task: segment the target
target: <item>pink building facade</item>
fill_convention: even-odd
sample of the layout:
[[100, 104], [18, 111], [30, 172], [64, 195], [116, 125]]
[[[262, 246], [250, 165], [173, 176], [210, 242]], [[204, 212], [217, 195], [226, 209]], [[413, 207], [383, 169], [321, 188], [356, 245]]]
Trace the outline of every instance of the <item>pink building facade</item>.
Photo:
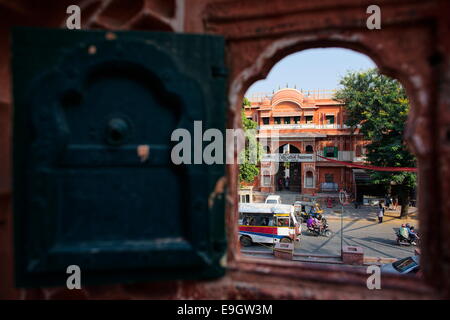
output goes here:
[[246, 117], [258, 123], [258, 138], [265, 151], [263, 158], [260, 164], [260, 176], [255, 180], [254, 185], [255, 190], [270, 193], [286, 189], [304, 194], [313, 194], [321, 192], [336, 192], [340, 190], [344, 190], [350, 193], [356, 193], [356, 183], [358, 176], [365, 173], [361, 170], [349, 168], [348, 166], [332, 162], [320, 157], [353, 163], [360, 163], [364, 162], [365, 145], [367, 144], [358, 128], [354, 130], [344, 124], [346, 119], [344, 104], [332, 99], [333, 92], [318, 91], [306, 92], [291, 88], [286, 88], [277, 91], [270, 95], [263, 94], [250, 97], [251, 107], [245, 107]]

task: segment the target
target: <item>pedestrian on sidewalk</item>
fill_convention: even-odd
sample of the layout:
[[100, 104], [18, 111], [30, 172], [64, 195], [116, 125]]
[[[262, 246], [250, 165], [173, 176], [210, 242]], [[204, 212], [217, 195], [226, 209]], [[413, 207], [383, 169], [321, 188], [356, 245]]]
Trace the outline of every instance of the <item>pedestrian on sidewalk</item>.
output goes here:
[[382, 202], [379, 202], [379, 206], [378, 215], [377, 214], [379, 223], [382, 223], [385, 210], [383, 206]]
[[390, 206], [392, 202], [390, 197], [388, 194], [386, 197], [386, 210], [390, 210]]

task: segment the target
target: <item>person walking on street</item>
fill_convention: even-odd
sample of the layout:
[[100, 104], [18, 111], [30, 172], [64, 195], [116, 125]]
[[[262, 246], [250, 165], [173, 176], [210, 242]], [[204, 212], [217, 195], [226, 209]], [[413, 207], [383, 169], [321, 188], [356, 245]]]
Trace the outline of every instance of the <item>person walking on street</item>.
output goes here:
[[390, 196], [388, 194], [386, 197], [386, 210], [390, 210], [391, 200]]
[[379, 204], [379, 206], [378, 215], [377, 213], [379, 223], [382, 223], [385, 210], [381, 201]]
[[279, 177], [278, 182], [278, 190], [281, 191], [283, 187], [283, 181], [281, 177]]
[[353, 203], [354, 201], [354, 208], [357, 209], [358, 209], [359, 205], [358, 201], [356, 200], [358, 199], [354, 199]]

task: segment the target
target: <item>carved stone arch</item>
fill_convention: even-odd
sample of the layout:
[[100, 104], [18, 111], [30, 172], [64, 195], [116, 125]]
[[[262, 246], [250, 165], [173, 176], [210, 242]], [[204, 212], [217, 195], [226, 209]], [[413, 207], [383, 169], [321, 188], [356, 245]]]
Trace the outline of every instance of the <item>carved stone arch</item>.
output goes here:
[[[343, 26], [339, 27], [316, 29], [294, 33], [276, 35], [270, 38], [253, 35], [261, 41], [230, 41], [230, 52], [239, 53], [245, 46], [248, 54], [244, 60], [234, 59], [233, 79], [231, 83], [229, 96], [232, 108], [238, 109], [240, 99], [251, 84], [266, 77], [273, 66], [283, 58], [292, 53], [314, 48], [337, 47], [353, 50], [366, 55], [374, 61], [381, 73], [399, 80], [405, 89], [411, 106], [405, 130], [405, 138], [409, 146], [416, 156], [419, 164], [418, 173], [421, 182], [418, 187], [419, 201], [419, 211], [426, 212], [440, 199], [440, 195], [427, 196], [431, 191], [438, 189], [442, 182], [439, 173], [439, 169], [431, 158], [439, 153], [442, 137], [434, 124], [436, 117], [435, 105], [439, 105], [436, 87], [441, 78], [438, 69], [440, 56], [435, 41], [437, 30], [433, 24], [417, 24], [409, 26], [403, 26], [400, 31], [393, 25], [387, 25], [377, 33], [366, 30], [362, 27], [354, 29], [347, 29]], [[444, 207], [436, 207], [436, 211], [426, 216], [420, 216], [421, 225], [427, 225], [430, 229], [424, 232], [422, 239], [425, 248], [422, 252], [424, 263], [424, 273], [436, 286], [440, 286], [439, 281], [432, 281], [431, 274], [437, 280], [436, 273], [447, 274], [439, 264], [437, 257], [443, 257], [437, 235], [430, 230], [434, 220], [439, 222]], [[421, 50], [417, 49], [417, 43], [421, 43]], [[295, 26], [300, 30], [301, 26]]]
[[275, 153], [283, 153], [282, 151], [285, 145], [290, 145], [291, 150], [290, 153], [303, 153], [300, 151], [302, 151], [300, 143], [299, 143], [295, 141], [291, 141], [287, 142], [281, 141], [277, 149], [275, 149], [273, 150], [277, 152]]
[[[206, 298], [211, 299], [231, 299], [236, 297], [281, 299], [285, 298], [302, 299], [340, 298], [343, 294], [353, 299], [399, 299], [448, 298], [450, 294], [449, 249], [449, 199], [450, 119], [449, 111], [450, 101], [450, 43], [448, 35], [450, 2], [440, 0], [384, 0], [379, 3], [382, 8], [382, 30], [365, 30], [366, 8], [371, 2], [365, 0], [325, 1], [253, 0], [239, 1], [217, 0], [196, 1], [170, 0], [149, 0], [142, 11], [143, 23], [136, 27], [157, 30], [158, 20], [167, 26], [169, 21], [175, 31], [224, 35], [227, 39], [227, 57], [230, 68], [229, 102], [233, 109], [228, 112], [228, 128], [238, 128], [240, 121], [240, 105], [245, 91], [253, 82], [266, 76], [262, 70], [261, 60], [269, 59], [280, 60], [274, 55], [292, 36], [302, 35], [302, 42], [320, 46], [322, 39], [330, 38], [332, 33], [342, 46], [342, 42], [364, 42], [371, 54], [365, 53], [375, 60], [384, 73], [402, 81], [413, 104], [409, 119], [407, 135], [419, 155], [420, 197], [420, 210], [428, 209], [420, 217], [422, 248], [421, 268], [425, 277], [432, 281], [437, 289], [432, 291], [416, 278], [387, 276], [383, 278], [383, 290], [373, 290], [368, 294], [366, 286], [367, 274], [354, 272], [350, 269], [329, 268], [290, 263], [236, 260], [239, 251], [236, 231], [237, 193], [237, 164], [227, 166], [227, 234], [229, 238], [228, 273], [224, 280], [202, 282], [182, 281], [133, 286], [129, 285], [68, 291], [65, 287], [14, 292], [14, 296], [29, 299], [45, 298], [49, 299], [76, 298], [132, 298], [136, 297], [174, 299]], [[5, 147], [6, 153], [0, 155], [0, 216], [3, 224], [0, 233], [6, 239], [11, 239], [10, 198], [10, 120], [11, 116], [10, 75], [6, 61], [10, 60], [8, 28], [13, 23], [59, 27], [66, 16], [60, 5], [37, 7], [30, 1], [1, 1], [0, 12], [8, 13], [1, 22], [5, 24], [3, 31], [2, 71], [0, 91], [0, 141]], [[6, 240], [1, 258], [3, 270], [0, 296], [8, 290], [12, 291], [11, 242]], [[102, 8], [110, 4], [111, 0], [100, 0]], [[384, 52], [381, 60], [376, 60], [375, 52]], [[87, 28], [102, 28], [95, 21]], [[268, 57], [257, 60], [260, 53]], [[147, 8], [153, 8], [149, 14]]]

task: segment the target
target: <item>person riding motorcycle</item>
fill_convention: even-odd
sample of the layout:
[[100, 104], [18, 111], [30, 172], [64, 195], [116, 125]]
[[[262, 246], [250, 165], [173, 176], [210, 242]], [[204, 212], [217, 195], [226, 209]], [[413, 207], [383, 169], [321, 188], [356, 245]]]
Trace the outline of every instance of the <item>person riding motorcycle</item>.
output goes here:
[[404, 225], [403, 223], [399, 229], [399, 235], [405, 239], [405, 240], [409, 240], [409, 233], [408, 228], [407, 230], [405, 223]]
[[318, 230], [319, 232], [319, 234], [322, 230], [322, 225], [320, 221], [316, 218], [311, 216], [307, 221], [307, 228], [309, 229]]
[[313, 208], [315, 207], [311, 207], [311, 208], [307, 214], [308, 216], [308, 220], [309, 218], [309, 217], [316, 218], [317, 218], [317, 214], [315, 209]]
[[409, 234], [410, 230], [411, 227], [409, 223], [408, 222], [405, 226], [408, 231]]
[[311, 216], [310, 216], [307, 221], [307, 227], [308, 229], [313, 227], [314, 223], [314, 218]]
[[410, 240], [413, 245], [416, 245], [416, 240], [420, 239], [419, 238], [416, 232], [415, 231], [414, 225], [413, 227], [412, 225], [409, 229], [409, 236]]
[[310, 214], [309, 215], [314, 218], [317, 219], [320, 224], [322, 224], [327, 221], [325, 220], [326, 221], [322, 221], [322, 217], [323, 218], [321, 213], [320, 213], [318, 209], [313, 207], [310, 211]]

